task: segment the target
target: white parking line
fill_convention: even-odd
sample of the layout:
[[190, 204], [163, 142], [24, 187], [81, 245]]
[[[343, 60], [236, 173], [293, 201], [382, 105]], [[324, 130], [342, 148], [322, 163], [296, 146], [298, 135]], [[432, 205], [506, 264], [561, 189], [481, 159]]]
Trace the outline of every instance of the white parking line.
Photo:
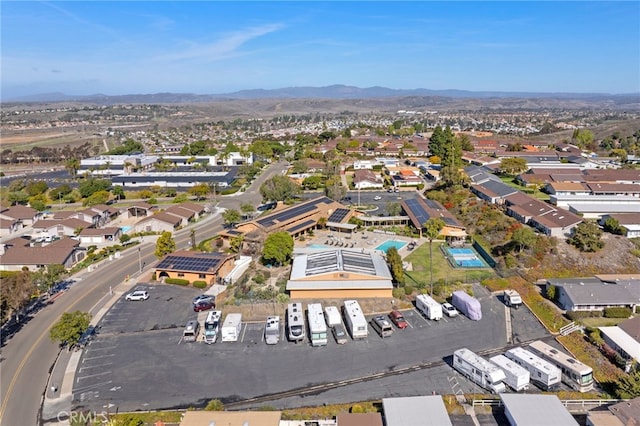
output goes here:
[[418, 310], [414, 309], [414, 311], [416, 314], [416, 316], [423, 320], [423, 321], [429, 325], [430, 325], [429, 322]]
[[104, 363], [106, 364], [101, 364], [93, 366], [82, 367], [78, 370], [81, 372], [86, 369], [97, 368], [111, 365], [114, 363]]
[[[91, 349], [87, 349], [86, 351], [87, 353], [99, 350], [102, 350], [113, 349], [117, 347], [115, 344], [114, 346], [100, 347], [91, 347]], [[98, 342], [93, 342], [96, 343]]]
[[116, 356], [114, 355], [116, 354], [110, 354], [108, 355], [104, 355], [92, 357], [84, 357], [82, 362], [84, 363], [85, 361], [90, 360], [103, 358]]
[[242, 332], [240, 340], [240, 342], [243, 342], [244, 340], [244, 336], [245, 338], [246, 331], [248, 324], [245, 323]]
[[79, 377], [77, 379], [77, 383], [81, 382], [80, 381], [80, 380], [89, 378], [94, 377], [100, 376], [113, 373], [110, 371], [107, 371], [99, 373], [96, 374]]

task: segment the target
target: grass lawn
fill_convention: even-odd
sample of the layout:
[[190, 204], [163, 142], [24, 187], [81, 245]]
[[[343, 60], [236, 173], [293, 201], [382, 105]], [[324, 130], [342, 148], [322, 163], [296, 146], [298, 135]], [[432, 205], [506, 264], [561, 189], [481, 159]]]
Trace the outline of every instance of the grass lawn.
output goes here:
[[626, 320], [625, 318], [615, 318], [593, 317], [585, 318], [577, 321], [585, 326], [594, 328], [597, 327], [615, 326], [619, 323]]
[[[445, 243], [433, 241], [433, 278], [434, 282], [441, 280], [447, 283], [462, 282], [477, 282], [495, 275], [494, 271], [490, 268], [482, 269], [452, 268], [441, 251], [440, 246]], [[406, 284], [416, 287], [428, 287], [430, 283], [430, 267], [429, 244], [428, 242], [412, 250], [413, 252], [402, 260], [412, 263], [413, 271], [405, 271], [406, 278]]]
[[544, 201], [548, 201], [551, 197], [549, 195], [541, 191], [537, 191], [533, 188], [529, 187], [525, 187], [514, 182], [514, 178], [507, 176], [503, 176], [499, 178], [503, 181], [502, 182], [520, 191], [537, 199]]

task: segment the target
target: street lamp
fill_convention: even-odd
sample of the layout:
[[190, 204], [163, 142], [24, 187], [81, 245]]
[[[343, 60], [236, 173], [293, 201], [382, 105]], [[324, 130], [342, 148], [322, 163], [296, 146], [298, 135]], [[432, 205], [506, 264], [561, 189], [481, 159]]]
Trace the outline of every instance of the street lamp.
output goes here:
[[138, 253], [139, 269], [139, 273], [143, 272], [142, 271], [141, 253], [141, 249], [139, 246], [138, 249]]

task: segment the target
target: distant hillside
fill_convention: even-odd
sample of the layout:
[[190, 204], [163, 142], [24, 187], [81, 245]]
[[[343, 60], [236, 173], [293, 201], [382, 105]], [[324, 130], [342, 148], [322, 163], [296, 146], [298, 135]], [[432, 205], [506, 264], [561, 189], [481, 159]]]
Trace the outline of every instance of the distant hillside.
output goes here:
[[461, 100], [475, 99], [482, 102], [499, 103], [504, 102], [508, 104], [519, 103], [528, 100], [538, 107], [546, 101], [583, 105], [607, 105], [611, 108], [627, 108], [640, 109], [640, 94], [608, 94], [509, 92], [478, 92], [459, 90], [443, 90], [415, 89], [409, 90], [380, 87], [359, 88], [354, 86], [337, 85], [322, 87], [293, 87], [267, 90], [263, 89], [245, 90], [231, 93], [206, 95], [183, 93], [136, 94], [112, 96], [100, 94], [85, 96], [75, 96], [58, 93], [50, 93], [3, 100], [3, 103], [42, 102], [81, 102], [99, 104], [120, 104], [149, 103], [176, 104], [218, 102], [224, 100], [294, 99], [371, 100], [375, 99], [414, 98], [422, 105], [454, 103]]

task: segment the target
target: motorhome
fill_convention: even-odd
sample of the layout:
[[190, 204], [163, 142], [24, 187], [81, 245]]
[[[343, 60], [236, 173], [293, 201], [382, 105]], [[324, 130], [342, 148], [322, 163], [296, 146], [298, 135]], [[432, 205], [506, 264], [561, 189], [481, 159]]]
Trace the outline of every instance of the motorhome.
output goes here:
[[504, 381], [506, 384], [517, 392], [529, 389], [530, 375], [529, 371], [503, 355], [498, 355], [488, 359], [504, 371], [506, 378]]
[[379, 334], [382, 338], [390, 336], [393, 334], [393, 328], [390, 321], [387, 317], [382, 315], [379, 315], [374, 317], [371, 321], [372, 328]]
[[183, 336], [182, 340], [185, 342], [194, 342], [197, 340], [199, 333], [199, 322], [196, 320], [189, 320], [186, 324], [183, 332]]
[[280, 320], [279, 316], [269, 316], [266, 321], [264, 333], [265, 343], [268, 345], [274, 345], [278, 343], [280, 339]]
[[327, 326], [332, 327], [332, 328], [337, 325], [342, 324], [342, 323], [339, 310], [336, 306], [326, 306], [325, 309], [325, 313]]
[[529, 351], [520, 347], [516, 347], [508, 350], [503, 354], [509, 359], [528, 370], [530, 374], [530, 381], [543, 390], [553, 390], [559, 387], [561, 379], [561, 372], [559, 368]]
[[307, 305], [307, 313], [308, 317], [310, 338], [312, 346], [325, 346], [328, 342], [327, 326], [325, 320], [322, 305], [318, 303], [312, 303]]
[[514, 290], [504, 290], [503, 295], [503, 299], [506, 306], [515, 308], [519, 308], [522, 304], [522, 299], [518, 292]]
[[287, 310], [287, 320], [288, 334], [289, 340], [296, 343], [305, 339], [305, 330], [304, 313], [302, 309], [302, 303], [298, 302], [294, 303], [289, 303]]
[[501, 393], [506, 391], [506, 387], [504, 383], [506, 376], [503, 370], [465, 347], [454, 352], [453, 357], [453, 367], [463, 375], [483, 388], [496, 393]]
[[561, 370], [562, 374], [561, 380], [572, 388], [580, 392], [588, 392], [592, 390], [594, 386], [593, 369], [587, 365], [576, 359], [543, 342], [538, 340], [528, 344], [531, 351], [553, 364]]
[[216, 342], [219, 329], [220, 322], [221, 316], [221, 311], [210, 311], [207, 315], [204, 324], [204, 342], [208, 344], [212, 344]]
[[416, 298], [416, 307], [427, 319], [439, 321], [443, 316], [441, 304], [437, 302], [432, 298], [428, 295], [424, 294], [419, 294]]
[[235, 342], [239, 340], [241, 332], [242, 326], [242, 314], [238, 313], [229, 313], [226, 317], [222, 326], [221, 331], [221, 338], [222, 342]]
[[452, 294], [451, 304], [467, 317], [472, 320], [481, 320], [482, 317], [481, 306], [480, 302], [475, 298], [467, 294], [466, 292], [460, 290], [456, 291]]
[[368, 328], [366, 319], [360, 307], [359, 303], [355, 300], [344, 300], [343, 313], [346, 327], [354, 340], [359, 339], [365, 339], [368, 335]]

